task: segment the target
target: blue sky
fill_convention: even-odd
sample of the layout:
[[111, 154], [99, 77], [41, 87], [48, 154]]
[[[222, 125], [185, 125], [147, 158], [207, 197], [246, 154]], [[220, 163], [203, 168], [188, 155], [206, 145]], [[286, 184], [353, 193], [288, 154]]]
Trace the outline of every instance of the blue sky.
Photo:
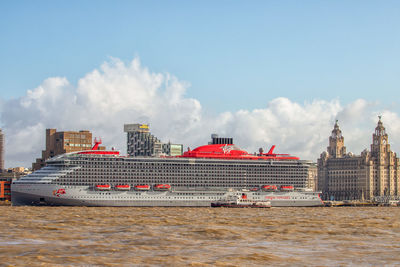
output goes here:
[[24, 95], [27, 89], [35, 89], [46, 77], [59, 76], [66, 77], [73, 83], [112, 56], [128, 62], [137, 55], [146, 67], [155, 72], [168, 72], [191, 84], [186, 94], [197, 99], [210, 110], [219, 111], [264, 107], [269, 100], [283, 96], [299, 102], [337, 98], [346, 103], [361, 97], [373, 101], [377, 101], [397, 108], [400, 82], [400, 2], [396, 1], [1, 1], [0, 6], [0, 85], [2, 97], [8, 99]]
[[327, 140], [335, 120], [338, 119], [349, 150], [357, 154], [369, 146], [378, 115], [382, 115], [394, 151], [400, 150], [400, 109], [399, 105], [400, 65], [400, 1], [88, 1], [71, 1], [0, 1], [0, 125], [6, 134], [6, 163], [10, 166], [29, 166], [44, 148], [44, 132], [47, 127], [65, 130], [89, 129], [106, 141], [106, 146], [114, 146], [124, 151], [125, 137], [121, 129], [124, 123], [150, 123], [152, 131], [164, 141], [169, 140], [193, 147], [207, 142], [211, 133], [234, 137], [238, 144], [251, 152], [262, 146], [278, 145], [278, 153], [291, 153], [315, 161], [327, 145]]

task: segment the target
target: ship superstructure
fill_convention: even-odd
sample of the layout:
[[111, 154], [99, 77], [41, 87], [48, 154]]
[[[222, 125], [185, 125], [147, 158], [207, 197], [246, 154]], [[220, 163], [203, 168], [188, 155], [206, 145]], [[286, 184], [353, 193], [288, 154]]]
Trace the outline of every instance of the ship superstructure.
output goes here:
[[193, 150], [189, 150], [179, 157], [127, 157], [119, 155], [119, 151], [103, 151], [93, 150], [70, 153], [57, 156], [47, 161], [47, 166], [12, 183], [12, 205], [72, 205], [95, 206], [210, 206], [211, 202], [233, 195], [240, 196], [244, 194], [251, 200], [270, 200], [273, 206], [317, 206], [322, 204], [318, 194], [306, 189], [308, 184], [311, 162], [301, 160], [286, 154], [273, 154], [274, 147], [267, 153], [261, 153], [257, 155], [249, 154], [232, 144], [213, 144], [199, 147]]

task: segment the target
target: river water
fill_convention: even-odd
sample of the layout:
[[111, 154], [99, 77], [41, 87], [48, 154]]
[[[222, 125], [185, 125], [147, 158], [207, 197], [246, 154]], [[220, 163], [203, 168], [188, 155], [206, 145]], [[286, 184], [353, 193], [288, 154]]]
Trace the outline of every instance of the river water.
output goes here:
[[114, 208], [92, 207], [22, 207], [0, 206], [0, 266], [123, 266], [280, 266], [400, 266], [400, 207], [282, 208], [260, 209], [199, 208]]

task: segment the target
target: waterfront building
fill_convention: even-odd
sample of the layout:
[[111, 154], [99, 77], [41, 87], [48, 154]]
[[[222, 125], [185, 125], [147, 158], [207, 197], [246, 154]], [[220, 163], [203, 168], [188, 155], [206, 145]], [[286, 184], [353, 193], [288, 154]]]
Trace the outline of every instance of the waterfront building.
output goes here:
[[326, 200], [372, 200], [376, 198], [398, 199], [400, 196], [400, 182], [399, 159], [396, 154], [390, 150], [390, 146], [387, 134], [380, 117], [372, 137], [371, 151], [365, 150], [359, 155], [354, 155], [351, 153], [346, 153], [346, 148], [344, 145], [344, 138], [337, 122], [335, 124], [331, 135], [329, 138], [329, 144], [327, 151], [323, 152], [318, 160], [318, 190], [322, 191], [322, 198]]
[[11, 201], [11, 186], [12, 178], [10, 177], [4, 177], [4, 173], [1, 173], [0, 176], [0, 201], [6, 201], [4, 200]]
[[169, 142], [165, 144], [163, 144], [163, 148], [162, 150], [165, 155], [172, 156], [179, 156], [183, 154], [183, 144], [172, 144]]
[[9, 173], [16, 173], [23, 174], [27, 174], [31, 172], [28, 168], [22, 167], [12, 167], [14, 168], [9, 168], [6, 170], [5, 171]]
[[314, 191], [318, 191], [318, 186], [317, 180], [318, 168], [316, 163], [315, 162], [311, 162], [310, 165], [308, 172], [308, 177], [307, 181], [306, 188], [312, 189]]
[[127, 153], [129, 156], [138, 157], [138, 156], [153, 157], [165, 155], [166, 156], [177, 156], [182, 155], [183, 151], [183, 145], [179, 144], [164, 143], [151, 133], [150, 132], [149, 124], [124, 124], [124, 130], [127, 134]]
[[0, 130], [0, 172], [4, 170], [5, 167], [4, 162], [4, 135], [1, 129]]
[[[45, 166], [45, 161], [50, 158], [61, 154], [85, 150], [90, 150], [92, 146], [92, 133], [86, 130], [76, 131], [63, 131], [59, 132], [55, 129], [46, 129], [46, 149], [42, 151], [42, 157], [37, 159], [35, 163], [32, 164], [32, 169], [37, 170]], [[98, 150], [105, 150], [105, 147], [100, 146]]]
[[13, 179], [16, 179], [29, 173], [27, 171], [25, 168], [21, 167], [17, 167], [15, 168], [11, 168], [7, 170], [3, 170], [3, 171], [0, 175], [0, 201], [11, 201], [11, 184]]

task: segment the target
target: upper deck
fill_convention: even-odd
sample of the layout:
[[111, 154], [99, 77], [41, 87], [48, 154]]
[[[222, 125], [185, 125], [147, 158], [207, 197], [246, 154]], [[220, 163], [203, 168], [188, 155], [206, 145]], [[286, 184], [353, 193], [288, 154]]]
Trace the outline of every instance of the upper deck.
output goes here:
[[208, 158], [230, 160], [291, 160], [299, 160], [299, 158], [288, 154], [277, 154], [273, 153], [274, 148], [275, 150], [275, 145], [271, 147], [271, 148], [267, 153], [251, 154], [239, 148], [235, 145], [231, 144], [213, 144], [201, 146], [193, 150], [189, 150], [185, 152], [181, 157], [186, 158]]

